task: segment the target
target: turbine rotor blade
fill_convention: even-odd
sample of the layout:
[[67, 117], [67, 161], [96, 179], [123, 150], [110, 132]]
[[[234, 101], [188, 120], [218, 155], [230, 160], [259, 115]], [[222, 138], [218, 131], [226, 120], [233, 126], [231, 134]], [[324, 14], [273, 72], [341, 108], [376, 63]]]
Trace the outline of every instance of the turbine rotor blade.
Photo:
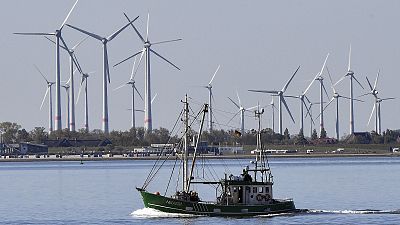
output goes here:
[[[141, 34], [139, 32], [133, 24], [131, 24], [131, 25], [139, 37], [142, 41], [144, 44], [145, 42], [145, 41]], [[128, 17], [126, 13], [124, 13], [125, 16], [130, 23], [131, 21], [129, 17]]]
[[68, 49], [67, 51], [71, 58], [73, 62], [76, 66], [81, 73], [81, 69], [80, 66], [75, 60], [75, 58], [73, 52], [70, 51], [68, 47], [66, 43], [62, 37], [61, 35], [60, 38], [66, 50], [67, 49]]
[[354, 75], [353, 77], [360, 86], [363, 90], [364, 88], [362, 85]]
[[16, 32], [12, 34], [21, 35], [34, 35], [49, 36], [53, 36], [56, 34], [54, 33], [44, 33], [38, 32], [34, 33], [30, 32]]
[[116, 87], [118, 88], [113, 89], [113, 91], [115, 91], [127, 85], [126, 82], [125, 84], [121, 84], [123, 85]]
[[329, 52], [326, 57], [323, 65], [320, 72], [319, 71], [319, 76], [321, 76], [324, 69], [329, 56]]
[[112, 66], [115, 67], [130, 59], [134, 57], [140, 53], [144, 52], [142, 51], [144, 50], [140, 51], [132, 55], [117, 63]]
[[150, 16], [148, 11], [147, 19], [146, 32], [146, 41], [148, 41], [149, 29], [149, 18]]
[[351, 69], [351, 43], [349, 49], [348, 64], [348, 71], [352, 70]]
[[180, 41], [184, 39], [178, 38], [180, 39], [176, 39], [170, 40], [162, 41], [151, 43], [151, 45], [156, 45], [166, 43]]
[[157, 92], [153, 98], [152, 98], [151, 103], [152, 105], [154, 101], [158, 95], [158, 94]]
[[47, 79], [37, 66], [34, 64], [34, 66], [36, 69], [41, 75], [45, 80], [48, 84], [49, 82]]
[[80, 84], [80, 87], [78, 93], [77, 99], [75, 104], [77, 105], [79, 101], [80, 96], [83, 85], [84, 84], [82, 83], [86, 80], [86, 82], [88, 81], [85, 79], [88, 79], [86, 78], [84, 78], [82, 75], [82, 80]]
[[43, 105], [49, 91], [50, 87], [48, 87], [43, 98], [40, 108], [40, 111], [42, 109]]
[[324, 84], [322, 82], [322, 85], [324, 92], [329, 99], [329, 96]]
[[284, 87], [283, 86], [282, 92], [285, 92], [290, 83], [300, 68], [300, 66], [299, 66], [288, 81], [287, 82]]
[[371, 84], [367, 76], [366, 75], [366, 79], [371, 91], [375, 90], [374, 89]]
[[[55, 42], [46, 36], [43, 37], [54, 44], [56, 44], [56, 42]], [[61, 48], [67, 51], [69, 50], [64, 47], [65, 46], [60, 45]]]
[[240, 106], [236, 103], [229, 97], [228, 98], [236, 107], [240, 109]]
[[171, 62], [162, 56], [160, 54], [149, 48], [149, 50], [155, 54], [159, 57], [164, 60], [177, 69], [180, 70], [180, 68], [175, 65]]
[[87, 35], [98, 40], [102, 41], [104, 38], [96, 34], [92, 33], [89, 32], [74, 26], [69, 24], [65, 24], [68, 26]]
[[284, 103], [284, 105], [291, 118], [293, 122], [294, 124], [295, 122], [295, 121], [291, 113], [291, 111], [290, 111], [288, 106], [283, 96], [282, 99], [282, 103]]
[[74, 46], [73, 45], [72, 50], [74, 50], [89, 38], [89, 36], [87, 36], [84, 38]]
[[114, 38], [131, 24], [139, 18], [139, 16], [136, 17], [136, 18], [131, 21], [127, 24], [125, 25], [121, 28], [109, 36], [107, 39], [109, 41], [113, 40]]
[[104, 44], [104, 49], [105, 59], [105, 63], [107, 75], [108, 81], [110, 84], [110, 75], [109, 68], [108, 57], [108, 53], [107, 46], [108, 45]]
[[280, 92], [278, 91], [274, 91], [260, 90], [247, 90], [251, 92], [267, 93], [273, 94], [277, 94]]
[[76, 0], [75, 4], [73, 6], [69, 12], [61, 25], [59, 29], [61, 30], [64, 26], [72, 12], [79, 0]]
[[239, 111], [235, 113], [233, 117], [226, 123], [227, 125], [240, 113], [240, 109]]
[[336, 93], [336, 90], [335, 90], [331, 75], [329, 70], [328, 67], [326, 67], [328, 75], [330, 81], [331, 87], [334, 93]]
[[137, 56], [134, 57], [134, 62], [132, 68], [130, 79], [132, 82], [134, 79], [134, 75], [135, 67], [137, 59]]
[[239, 96], [238, 91], [236, 91], [237, 96], [238, 100], [240, 106], [242, 106], [241, 100]]
[[376, 88], [378, 81], [380, 73], [380, 69], [379, 69], [376, 77], [374, 85], [374, 89], [376, 89]]
[[370, 123], [371, 119], [376, 107], [376, 106], [375, 102], [371, 112], [367, 125], [367, 127]]
[[334, 85], [335, 86], [345, 79], [347, 75], [344, 75], [342, 78], [337, 81]]
[[384, 98], [380, 99], [380, 101], [391, 100], [397, 99], [393, 97], [388, 97], [390, 98]]
[[135, 85], [134, 88], [135, 89], [137, 93], [140, 97], [142, 100], [143, 102], [144, 100], [142, 96], [136, 87]]
[[212, 82], [220, 68], [220, 66], [219, 64], [211, 79], [209, 83], [210, 86]]

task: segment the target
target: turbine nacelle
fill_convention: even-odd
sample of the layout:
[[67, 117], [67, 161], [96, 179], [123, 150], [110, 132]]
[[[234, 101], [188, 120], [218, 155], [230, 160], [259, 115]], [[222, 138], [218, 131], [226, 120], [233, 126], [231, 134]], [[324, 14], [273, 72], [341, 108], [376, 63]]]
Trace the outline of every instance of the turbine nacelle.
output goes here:
[[147, 40], [144, 44], [145, 49], [146, 48], [149, 48], [151, 45], [152, 44], [148, 41]]
[[347, 76], [353, 76], [354, 74], [355, 73], [351, 70], [349, 70], [346, 75]]

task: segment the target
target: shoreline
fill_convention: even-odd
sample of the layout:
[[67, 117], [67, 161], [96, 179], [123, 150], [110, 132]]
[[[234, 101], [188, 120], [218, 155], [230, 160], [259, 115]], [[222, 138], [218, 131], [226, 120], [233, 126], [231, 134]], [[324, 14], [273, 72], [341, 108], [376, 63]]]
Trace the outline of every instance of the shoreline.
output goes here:
[[[151, 156], [129, 157], [125, 157], [121, 155], [116, 155], [112, 157], [104, 156], [106, 157], [80, 157], [80, 155], [73, 155], [63, 156], [63, 158], [56, 158], [54, 154], [47, 158], [34, 158], [34, 156], [27, 158], [0, 158], [0, 162], [40, 162], [63, 161], [111, 161], [122, 160], [126, 161], [131, 160], [154, 160], [159, 159], [175, 160], [175, 157], [171, 157], [167, 158], [167, 156]], [[400, 157], [400, 154], [392, 153], [379, 153], [357, 154], [348, 154], [344, 153], [336, 154], [321, 154], [315, 153], [313, 154], [276, 154], [268, 155], [269, 158], [326, 158], [359, 157]], [[245, 154], [247, 155], [223, 155], [219, 156], [209, 155], [205, 155], [204, 158], [209, 159], [254, 159], [255, 155]]]

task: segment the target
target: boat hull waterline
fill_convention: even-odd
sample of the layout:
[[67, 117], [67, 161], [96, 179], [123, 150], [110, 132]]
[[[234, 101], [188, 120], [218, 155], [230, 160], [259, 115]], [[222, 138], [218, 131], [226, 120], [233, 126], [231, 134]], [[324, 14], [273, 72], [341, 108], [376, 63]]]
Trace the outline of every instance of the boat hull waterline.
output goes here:
[[289, 199], [281, 200], [274, 200], [272, 203], [260, 205], [242, 205], [238, 204], [232, 205], [225, 205], [209, 202], [201, 202], [203, 201], [196, 202], [184, 201], [167, 197], [157, 194], [150, 193], [142, 189], [138, 188], [137, 189], [142, 196], [145, 207], [151, 208], [168, 213], [175, 213], [199, 215], [214, 216], [253, 216], [275, 214], [284, 213], [299, 212], [295, 207], [293, 200]]

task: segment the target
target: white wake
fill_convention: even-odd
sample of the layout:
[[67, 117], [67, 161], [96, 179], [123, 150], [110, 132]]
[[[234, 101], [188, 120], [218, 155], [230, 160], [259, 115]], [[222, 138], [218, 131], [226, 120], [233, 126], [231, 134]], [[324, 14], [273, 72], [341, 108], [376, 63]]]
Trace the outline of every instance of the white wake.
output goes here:
[[143, 208], [133, 211], [130, 215], [136, 218], [173, 218], [192, 217], [199, 217], [200, 215], [183, 214], [177, 213], [168, 213], [160, 211], [155, 209], [149, 208]]

